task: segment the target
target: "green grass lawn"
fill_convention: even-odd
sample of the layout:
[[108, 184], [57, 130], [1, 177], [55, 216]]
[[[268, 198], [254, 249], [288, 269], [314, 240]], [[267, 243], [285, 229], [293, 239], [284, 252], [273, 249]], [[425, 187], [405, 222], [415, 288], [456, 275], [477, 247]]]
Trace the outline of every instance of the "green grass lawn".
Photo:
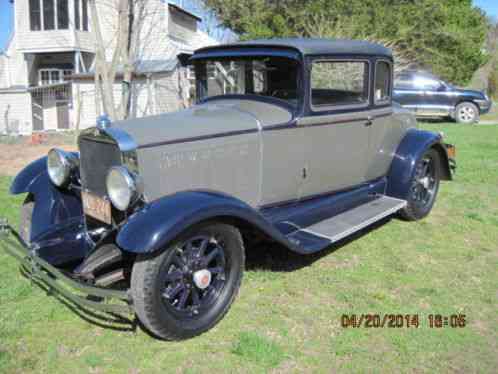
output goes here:
[[[86, 321], [71, 310], [20, 276], [16, 261], [0, 253], [0, 373], [20, 372], [75, 373], [235, 372], [344, 372], [496, 372], [498, 365], [498, 126], [462, 126], [454, 124], [423, 124], [422, 128], [444, 132], [448, 141], [457, 145], [459, 167], [455, 181], [443, 184], [433, 213], [421, 222], [409, 223], [394, 219], [344, 244], [312, 257], [297, 256], [277, 247], [263, 246], [249, 249], [247, 268], [240, 294], [226, 317], [211, 331], [197, 338], [182, 342], [163, 342], [154, 340], [141, 330], [127, 331], [128, 325], [109, 323], [110, 327], [101, 327]], [[343, 329], [340, 324], [341, 315], [352, 313], [420, 314], [420, 328], [388, 329]], [[10, 179], [0, 176], [0, 213], [17, 223], [17, 211], [22, 199], [7, 196]], [[427, 315], [436, 314], [466, 314], [466, 328], [429, 329]]]

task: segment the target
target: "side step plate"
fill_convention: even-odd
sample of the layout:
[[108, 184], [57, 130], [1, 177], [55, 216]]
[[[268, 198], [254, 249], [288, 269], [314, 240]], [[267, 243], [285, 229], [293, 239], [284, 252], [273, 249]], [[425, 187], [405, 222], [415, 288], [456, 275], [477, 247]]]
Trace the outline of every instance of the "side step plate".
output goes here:
[[385, 196], [379, 198], [333, 217], [301, 229], [292, 233], [287, 236], [290, 241], [305, 247], [309, 250], [309, 253], [315, 252], [326, 246], [345, 238], [362, 229], [395, 213], [406, 206], [407, 201]]

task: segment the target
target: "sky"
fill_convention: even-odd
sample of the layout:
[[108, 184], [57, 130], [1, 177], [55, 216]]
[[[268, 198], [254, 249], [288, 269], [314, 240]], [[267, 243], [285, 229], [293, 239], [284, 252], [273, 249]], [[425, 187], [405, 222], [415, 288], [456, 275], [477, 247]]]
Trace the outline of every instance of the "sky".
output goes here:
[[[8, 41], [12, 27], [12, 12], [13, 6], [10, 2], [10, 0], [0, 0], [0, 50], [4, 49]], [[498, 0], [474, 0], [475, 5], [480, 7], [485, 10], [487, 14], [497, 19], [498, 19]]]

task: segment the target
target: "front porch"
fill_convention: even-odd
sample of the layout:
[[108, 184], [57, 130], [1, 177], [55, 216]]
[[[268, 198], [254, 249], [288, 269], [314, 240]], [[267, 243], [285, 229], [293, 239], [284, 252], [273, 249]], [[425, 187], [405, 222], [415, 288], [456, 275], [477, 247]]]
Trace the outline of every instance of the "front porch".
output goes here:
[[71, 124], [72, 100], [72, 90], [71, 83], [60, 83], [45, 86], [33, 87], [27, 90], [31, 93], [32, 111], [32, 131], [36, 132], [52, 130], [68, 130], [72, 128]]

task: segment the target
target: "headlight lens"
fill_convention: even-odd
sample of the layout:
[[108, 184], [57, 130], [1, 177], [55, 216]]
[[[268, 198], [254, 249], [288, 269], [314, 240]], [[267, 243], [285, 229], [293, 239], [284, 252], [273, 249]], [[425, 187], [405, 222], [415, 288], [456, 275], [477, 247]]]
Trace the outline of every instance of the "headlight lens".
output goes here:
[[133, 175], [124, 167], [113, 167], [108, 173], [106, 182], [107, 190], [110, 199], [115, 208], [124, 212], [136, 198], [138, 193], [137, 190], [137, 184]]
[[51, 180], [56, 186], [60, 187], [65, 186], [69, 182], [72, 169], [75, 167], [75, 163], [73, 159], [73, 156], [61, 150], [57, 149], [53, 149], [49, 151], [47, 159], [47, 169], [49, 176]]

